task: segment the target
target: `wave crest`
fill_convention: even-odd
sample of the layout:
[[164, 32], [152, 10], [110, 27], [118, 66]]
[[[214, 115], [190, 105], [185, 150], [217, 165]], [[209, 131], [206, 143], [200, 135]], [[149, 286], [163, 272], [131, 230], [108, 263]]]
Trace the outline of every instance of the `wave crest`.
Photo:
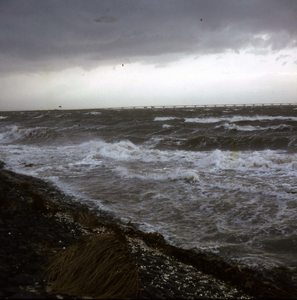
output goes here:
[[47, 127], [22, 128], [15, 125], [6, 127], [8, 130], [0, 134], [0, 141], [4, 143], [7, 143], [17, 141], [24, 141], [29, 140], [27, 141], [38, 139], [47, 138], [47, 139], [52, 136], [55, 132], [55, 131]]

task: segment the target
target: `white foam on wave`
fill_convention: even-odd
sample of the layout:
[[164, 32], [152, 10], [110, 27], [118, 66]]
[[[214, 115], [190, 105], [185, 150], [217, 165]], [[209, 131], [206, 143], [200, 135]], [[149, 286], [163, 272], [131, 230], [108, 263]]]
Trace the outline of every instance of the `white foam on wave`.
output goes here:
[[250, 125], [244, 126], [240, 126], [233, 123], [229, 124], [230, 123], [224, 123], [224, 124], [216, 126], [217, 129], [222, 128], [226, 130], [230, 130], [245, 131], [255, 131], [272, 129], [273, 130], [282, 130], [287, 129], [289, 130], [294, 128], [291, 125], [285, 124], [276, 125], [267, 127], [255, 126]]
[[212, 118], [185, 118], [185, 121], [183, 122], [196, 123], [216, 123], [221, 121], [226, 119], [214, 118], [214, 117]]
[[[116, 166], [136, 166], [140, 163], [139, 168], [150, 173], [160, 174], [156, 178], [160, 175], [160, 180], [165, 173], [166, 179], [170, 177], [170, 173], [177, 178], [181, 172], [188, 172], [188, 178], [192, 177], [198, 180], [195, 176], [202, 172], [210, 172], [214, 174], [218, 171], [222, 171], [231, 170], [245, 172], [255, 172], [259, 175], [268, 176], [272, 171], [276, 174], [292, 174], [297, 176], [297, 154], [293, 153], [289, 154], [284, 151], [265, 150], [259, 151], [225, 151], [219, 150], [198, 152], [194, 151], [174, 150], [160, 150], [140, 145], [136, 145], [129, 141], [123, 141], [112, 143], [108, 143], [101, 140], [94, 140], [77, 145], [53, 147], [48, 147], [42, 151], [38, 148], [26, 146], [23, 146], [22, 154], [28, 153], [35, 161], [43, 151], [44, 155], [40, 158], [47, 166], [50, 162], [50, 157], [54, 156], [69, 163], [81, 164], [90, 167], [104, 163]], [[30, 131], [19, 131], [15, 125], [12, 129], [13, 138], [22, 137], [24, 132], [29, 135]], [[174, 175], [177, 166], [183, 167]], [[13, 151], [13, 145], [9, 151]], [[194, 173], [189, 172], [191, 169]], [[63, 167], [64, 164], [59, 164]]]
[[145, 145], [136, 145], [129, 141], [125, 140], [118, 142], [112, 143], [108, 143], [101, 141], [87, 143], [90, 150], [92, 154], [92, 158], [95, 159], [109, 158], [115, 161], [130, 162], [141, 162], [153, 164], [163, 163], [167, 163], [169, 162], [177, 164], [182, 164], [184, 165], [191, 164], [205, 155], [201, 152], [178, 150], [160, 150], [149, 147], [151, 146], [146, 147]]
[[210, 118], [185, 118], [184, 122], [201, 123], [215, 123], [223, 121], [231, 122], [248, 121], [264, 121], [271, 120], [269, 121], [278, 120], [293, 121], [297, 121], [297, 117], [274, 116], [261, 116], [259, 115], [254, 117], [248, 116], [240, 116], [224, 117], [218, 118], [214, 117]]
[[0, 116], [0, 120], [3, 119], [7, 119], [9, 117], [7, 116]]
[[24, 140], [28, 138], [32, 138], [40, 136], [48, 133], [51, 129], [46, 127], [42, 127], [24, 128], [14, 125], [10, 126], [6, 126], [6, 131], [1, 133], [0, 138], [1, 136], [0, 141], [5, 143], [10, 142], [12, 142], [18, 140]]
[[[197, 152], [177, 150], [173, 151], [152, 149], [146, 147], [135, 145], [128, 141], [123, 141], [111, 144], [102, 141], [85, 145], [85, 149], [89, 149], [89, 154], [82, 160], [82, 164], [89, 164], [90, 168], [96, 168], [97, 165], [107, 164], [109, 169], [116, 173], [120, 177], [128, 179], [136, 178], [141, 180], [150, 181], [166, 181], [183, 180], [192, 185], [198, 185], [209, 190], [210, 186], [226, 190], [239, 190], [243, 192], [252, 192], [257, 193], [264, 192], [268, 195], [277, 195], [283, 198], [287, 197], [287, 193], [294, 192], [297, 188], [293, 180], [297, 175], [297, 154], [293, 154], [289, 155], [285, 152], [277, 152], [272, 150], [256, 151], [237, 151], [239, 152], [217, 150], [206, 152]], [[234, 172], [234, 180], [229, 181], [230, 177], [223, 177], [231, 171]], [[282, 184], [286, 177], [287, 189]], [[247, 179], [243, 178], [247, 175]]]
[[291, 129], [293, 129], [293, 126], [286, 124], [279, 124], [281, 125], [277, 125], [269, 127], [270, 128], [276, 130]]
[[172, 125], [164, 124], [161, 126], [164, 128], [169, 128], [174, 127]]
[[230, 170], [230, 169], [242, 171], [252, 170], [255, 171], [261, 171], [265, 172], [269, 169], [272, 171], [280, 171], [295, 172], [297, 163], [297, 154], [289, 154], [285, 152], [278, 152], [273, 150], [251, 151], [222, 151], [217, 149], [206, 154], [200, 156], [200, 159], [195, 160], [194, 164], [198, 167], [205, 168], [209, 168], [225, 170]]
[[166, 121], [171, 120], [178, 119], [180, 118], [174, 117], [156, 117], [155, 116], [154, 121]]
[[118, 160], [127, 160], [132, 159], [134, 160], [142, 156], [143, 151], [144, 149], [140, 146], [138, 146], [129, 141], [120, 141], [122, 142], [112, 143], [107, 143], [101, 142], [103, 143], [98, 143], [99, 148], [98, 149], [98, 154], [103, 155], [101, 156], [112, 158]]
[[183, 151], [171, 151], [173, 150], [164, 151], [147, 147], [143, 145], [136, 145], [129, 141], [125, 140], [120, 142], [112, 143], [107, 143], [102, 141], [98, 141], [90, 144], [90, 148], [93, 154], [94, 159], [110, 158], [116, 161], [127, 161], [131, 162], [135, 161], [139, 161], [151, 163], [158, 162], [166, 162], [175, 158], [180, 159], [184, 162], [186, 157], [184, 154], [184, 160], [179, 153], [187, 152]]
[[34, 117], [34, 119], [38, 119], [43, 117], [44, 115], [42, 113], [41, 115]]
[[[21, 150], [14, 145], [4, 146], [6, 150], [9, 164], [18, 170], [29, 175], [38, 176], [42, 174], [46, 176], [80, 176], [85, 172], [96, 172], [97, 168], [103, 167], [123, 178], [130, 179], [135, 178], [146, 181], [183, 181], [187, 184], [199, 186], [203, 189], [217, 188], [233, 191], [260, 193], [278, 196], [285, 199], [289, 193], [297, 191], [297, 186], [293, 179], [297, 177], [297, 154], [290, 154], [271, 150], [257, 151], [240, 151], [236, 152], [219, 150], [200, 152], [176, 150], [172, 151], [152, 149], [147, 147], [136, 145], [128, 141], [124, 141], [113, 143], [108, 143], [98, 140], [83, 143], [79, 145], [52, 147], [43, 148], [30, 146], [23, 146]], [[230, 171], [234, 172], [234, 180], [228, 175]], [[31, 168], [24, 167], [27, 163], [35, 165]]]
[[254, 131], [266, 129], [266, 128], [259, 126], [253, 126], [249, 125], [245, 126], [239, 126], [233, 123], [229, 124], [230, 123], [224, 123], [226, 124], [219, 125], [214, 128], [222, 128], [226, 130], [230, 130], [247, 131]]
[[219, 150], [199, 152], [194, 151], [174, 150], [160, 150], [143, 146], [136, 145], [129, 141], [123, 141], [112, 143], [107, 143], [103, 141], [94, 141], [85, 143], [80, 146], [88, 150], [88, 156], [89, 161], [94, 160], [111, 159], [116, 162], [137, 162], [148, 163], [153, 167], [158, 168], [158, 163], [177, 165], [182, 165], [186, 168], [190, 167], [215, 171], [219, 169], [222, 170], [231, 170], [229, 169], [244, 171], [248, 170], [261, 171], [266, 171], [269, 169], [273, 171], [283, 170], [296, 172], [297, 164], [297, 154], [289, 154], [285, 152], [271, 150], [253, 151], [225, 151]]
[[185, 170], [181, 168], [171, 169], [167, 168], [161, 169], [155, 169], [152, 173], [152, 170], [136, 170], [121, 166], [117, 166], [114, 170], [117, 174], [123, 178], [137, 178], [143, 180], [163, 181], [172, 180], [170, 181], [180, 180], [184, 180], [188, 182], [200, 182], [200, 178], [197, 170], [192, 169], [188, 170]]
[[223, 151], [217, 149], [209, 153], [201, 153], [202, 155], [198, 159], [194, 160], [194, 165], [200, 168], [215, 168], [220, 167], [222, 161], [224, 160], [225, 156]]
[[86, 115], [101, 115], [101, 112], [93, 111], [94, 112], [90, 112], [83, 114]]

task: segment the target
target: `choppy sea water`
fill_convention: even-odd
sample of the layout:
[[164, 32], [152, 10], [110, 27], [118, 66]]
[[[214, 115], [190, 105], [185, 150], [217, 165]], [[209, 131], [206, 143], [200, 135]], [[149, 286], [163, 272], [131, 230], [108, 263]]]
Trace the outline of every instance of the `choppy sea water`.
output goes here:
[[53, 182], [63, 191], [75, 196], [76, 200], [112, 212], [126, 222], [130, 221], [144, 231], [158, 231], [172, 244], [188, 249], [217, 254], [229, 261], [256, 268], [279, 266], [297, 267], [297, 106], [269, 107], [228, 107], [181, 109], [89, 110], [63, 111], [0, 112], [0, 159], [6, 163], [6, 168]]

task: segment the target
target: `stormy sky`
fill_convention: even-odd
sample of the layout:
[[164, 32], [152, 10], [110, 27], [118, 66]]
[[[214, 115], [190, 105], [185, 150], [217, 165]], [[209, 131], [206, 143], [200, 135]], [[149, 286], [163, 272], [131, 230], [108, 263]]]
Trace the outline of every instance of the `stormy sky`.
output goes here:
[[65, 109], [112, 107], [142, 105], [176, 105], [246, 103], [297, 103], [297, 0], [157, 0], [99, 0], [56, 0], [45, 1], [35, 0], [0, 0], [0, 110], [13, 110], [56, 109], [60, 106]]

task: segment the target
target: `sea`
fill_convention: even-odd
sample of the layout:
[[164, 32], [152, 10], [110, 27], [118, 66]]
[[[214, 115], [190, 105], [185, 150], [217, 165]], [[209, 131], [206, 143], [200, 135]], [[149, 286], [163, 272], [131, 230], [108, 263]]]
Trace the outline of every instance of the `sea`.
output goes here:
[[65, 110], [0, 112], [0, 158], [5, 164], [5, 168], [20, 173], [33, 176], [55, 184], [58, 188], [78, 201], [87, 204], [91, 209], [105, 211], [115, 216], [125, 223], [130, 222], [143, 232], [158, 232], [172, 245], [202, 253], [218, 256], [228, 262], [255, 269], [279, 267], [297, 268], [297, 105], [284, 106], [237, 106], [215, 107]]

